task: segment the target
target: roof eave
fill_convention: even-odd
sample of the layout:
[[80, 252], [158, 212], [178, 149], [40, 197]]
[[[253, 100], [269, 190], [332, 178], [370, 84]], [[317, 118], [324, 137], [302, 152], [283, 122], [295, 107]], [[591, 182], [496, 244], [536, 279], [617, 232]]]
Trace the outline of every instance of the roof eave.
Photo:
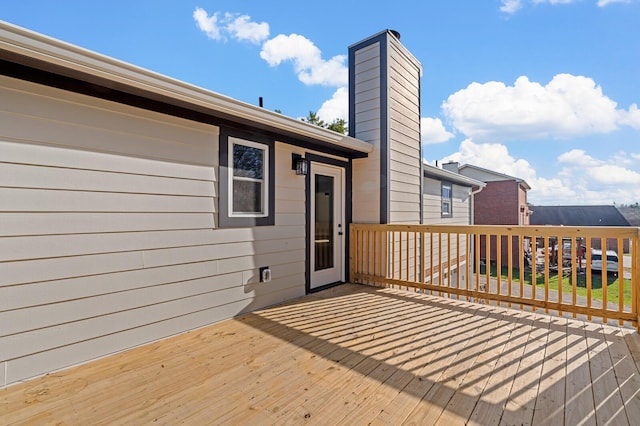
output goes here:
[[159, 74], [134, 65], [117, 60], [5, 22], [0, 22], [0, 49], [33, 60], [70, 70], [77, 74], [91, 76], [117, 83], [121, 86], [135, 89], [139, 93], [152, 93], [165, 98], [173, 99], [184, 105], [190, 105], [228, 115], [309, 138], [348, 150], [366, 154], [373, 152], [373, 146], [366, 142], [274, 112]]

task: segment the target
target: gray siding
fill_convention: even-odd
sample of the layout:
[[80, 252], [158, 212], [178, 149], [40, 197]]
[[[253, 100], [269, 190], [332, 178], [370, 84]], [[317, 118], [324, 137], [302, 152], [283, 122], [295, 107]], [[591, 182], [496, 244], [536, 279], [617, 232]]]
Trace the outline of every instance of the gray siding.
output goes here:
[[[5, 110], [0, 113], [0, 315], [0, 386], [186, 331], [305, 294], [305, 228], [304, 179], [296, 178], [290, 167], [292, 147], [276, 142], [276, 208], [275, 227], [217, 229], [218, 159], [218, 128], [3, 77], [0, 95]], [[258, 267], [269, 265], [273, 271], [273, 282], [258, 283]]]
[[395, 37], [390, 36], [388, 50], [389, 120], [389, 158], [390, 178], [389, 182], [390, 200], [390, 223], [420, 223], [420, 210], [421, 196], [420, 177], [421, 173], [420, 142], [420, 95], [419, 90], [420, 66]]
[[[466, 234], [428, 234], [425, 238], [425, 256], [428, 272], [425, 280], [437, 283], [452, 283], [457, 284], [465, 280], [466, 273], [465, 269], [467, 260], [464, 256], [467, 242]], [[452, 184], [453, 195], [452, 203], [453, 217], [441, 217], [441, 181], [433, 178], [424, 178], [423, 184], [424, 218], [424, 225], [471, 225], [470, 208], [470, 187]], [[456, 271], [459, 263], [462, 271]]]
[[453, 193], [452, 205], [453, 216], [443, 218], [441, 214], [441, 181], [429, 178], [424, 178], [424, 192], [423, 196], [424, 204], [424, 224], [431, 225], [443, 224], [450, 225], [471, 225], [470, 206], [471, 197], [469, 194], [470, 188], [454, 184], [452, 185]]
[[351, 48], [350, 67], [353, 84], [351, 91], [352, 113], [350, 127], [355, 130], [354, 136], [371, 143], [375, 149], [367, 158], [354, 160], [353, 165], [353, 221], [364, 223], [378, 223], [382, 220], [391, 223], [421, 223], [421, 200], [420, 115], [420, 80], [421, 67], [417, 60], [404, 48], [396, 37], [385, 31]]
[[353, 160], [353, 202], [352, 221], [358, 223], [380, 223], [380, 196], [381, 186], [380, 182], [381, 142], [380, 136], [381, 128], [381, 110], [380, 87], [381, 83], [380, 56], [380, 43], [375, 43], [358, 50], [355, 54], [355, 63], [350, 65], [355, 68], [355, 121], [354, 126], [356, 130], [355, 137], [368, 142], [374, 146], [374, 151], [366, 158]]

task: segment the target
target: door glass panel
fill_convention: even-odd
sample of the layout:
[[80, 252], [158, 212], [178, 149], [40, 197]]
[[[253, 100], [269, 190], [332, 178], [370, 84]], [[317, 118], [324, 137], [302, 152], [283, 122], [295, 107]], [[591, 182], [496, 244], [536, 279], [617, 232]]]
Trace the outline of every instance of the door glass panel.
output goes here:
[[334, 179], [332, 176], [327, 176], [316, 174], [315, 179], [315, 271], [332, 268], [334, 265]]

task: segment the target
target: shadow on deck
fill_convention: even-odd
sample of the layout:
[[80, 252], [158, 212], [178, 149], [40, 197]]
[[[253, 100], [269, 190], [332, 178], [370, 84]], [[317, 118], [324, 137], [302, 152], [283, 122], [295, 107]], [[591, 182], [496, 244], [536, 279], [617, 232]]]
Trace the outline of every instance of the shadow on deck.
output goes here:
[[222, 423], [423, 424], [567, 424], [592, 423], [631, 424], [633, 418], [640, 418], [640, 336], [633, 330], [403, 291], [348, 284], [132, 350], [0, 390], [0, 411], [2, 422], [125, 423]]

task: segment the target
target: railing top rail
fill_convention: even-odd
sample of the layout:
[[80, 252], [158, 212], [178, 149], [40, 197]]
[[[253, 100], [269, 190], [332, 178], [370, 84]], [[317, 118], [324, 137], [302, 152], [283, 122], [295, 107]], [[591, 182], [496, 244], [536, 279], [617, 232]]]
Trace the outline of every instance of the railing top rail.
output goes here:
[[631, 238], [631, 239], [640, 237], [640, 227], [604, 226], [557, 226], [517, 225], [425, 225], [403, 224], [351, 224], [351, 230], [363, 230], [416, 232], [452, 233], [527, 236], [541, 236], [588, 237]]

